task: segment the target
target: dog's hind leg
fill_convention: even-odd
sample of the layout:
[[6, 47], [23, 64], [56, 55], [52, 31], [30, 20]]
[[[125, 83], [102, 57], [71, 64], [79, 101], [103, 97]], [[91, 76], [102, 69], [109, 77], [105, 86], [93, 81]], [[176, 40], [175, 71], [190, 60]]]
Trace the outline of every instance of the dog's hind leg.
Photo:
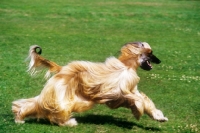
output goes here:
[[73, 112], [83, 112], [88, 110], [92, 108], [94, 104], [94, 102], [85, 100], [84, 98], [76, 98], [76, 101], [73, 107]]
[[79, 125], [78, 124], [75, 118], [70, 118], [70, 119], [63, 123], [60, 123], [59, 126], [68, 126], [71, 127]]
[[[84, 99], [78, 98], [77, 97], [76, 101], [73, 101], [74, 103], [72, 107], [71, 106], [72, 112], [82, 112], [88, 110], [92, 108], [94, 104], [92, 101], [88, 101]], [[58, 124], [61, 126], [70, 126], [70, 127], [78, 125], [78, 124], [75, 118], [70, 118], [66, 120], [64, 121], [66, 122], [60, 123]]]
[[52, 124], [53, 123], [58, 124], [60, 126], [70, 126], [70, 127], [78, 125], [77, 120], [76, 122], [75, 118], [70, 118], [71, 116], [71, 111], [67, 109], [62, 111], [61, 111], [57, 113], [52, 113], [54, 112], [48, 113], [50, 114], [48, 118]]
[[168, 118], [163, 115], [162, 111], [158, 110], [155, 106], [153, 102], [143, 93], [140, 93], [144, 101], [145, 109], [144, 107], [144, 112], [151, 117], [151, 118], [160, 122], [163, 122], [168, 121]]
[[37, 117], [37, 110], [38, 112], [37, 108], [38, 110], [37, 105], [37, 97], [28, 99], [23, 99], [17, 100], [12, 102], [12, 111], [15, 115], [15, 122], [18, 123], [22, 123], [26, 122], [24, 120], [25, 117]]

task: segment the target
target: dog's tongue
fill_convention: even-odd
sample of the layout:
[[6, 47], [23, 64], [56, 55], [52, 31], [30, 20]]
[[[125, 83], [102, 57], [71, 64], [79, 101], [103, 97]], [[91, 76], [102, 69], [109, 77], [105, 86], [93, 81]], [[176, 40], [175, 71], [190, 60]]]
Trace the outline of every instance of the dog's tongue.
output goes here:
[[147, 63], [152, 69], [152, 66], [150, 62], [148, 60]]

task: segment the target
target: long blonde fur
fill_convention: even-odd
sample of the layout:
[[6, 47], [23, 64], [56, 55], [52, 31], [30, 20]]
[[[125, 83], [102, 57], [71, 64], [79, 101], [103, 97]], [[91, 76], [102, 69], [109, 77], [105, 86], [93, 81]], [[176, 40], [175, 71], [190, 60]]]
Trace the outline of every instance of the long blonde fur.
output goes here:
[[140, 79], [137, 74], [136, 71], [140, 64], [140, 55], [151, 50], [150, 46], [146, 43], [143, 43], [145, 47], [138, 46], [133, 43], [129, 43], [121, 48], [121, 54], [118, 59], [114, 57], [107, 58], [104, 63], [96, 63], [85, 61], [76, 61], [72, 62], [65, 66], [60, 66], [55, 63], [51, 61], [47, 60], [39, 55], [42, 51], [36, 52], [37, 47], [41, 50], [40, 46], [35, 45], [30, 48], [29, 55], [30, 60], [29, 69], [28, 69], [31, 73], [35, 73], [37, 70], [36, 68], [42, 66], [48, 68], [48, 74], [51, 72], [55, 73], [47, 82], [43, 89], [39, 95], [33, 98], [25, 99], [21, 99], [13, 102], [12, 110], [15, 115], [15, 123], [24, 123], [24, 119], [27, 117], [34, 117], [39, 119], [42, 118], [47, 119], [51, 122], [63, 126], [73, 126], [77, 125], [76, 119], [71, 118], [72, 112], [82, 112], [92, 108], [94, 104], [105, 104], [109, 107], [113, 109], [120, 107], [130, 108], [135, 118], [139, 120], [143, 113], [148, 114], [152, 119], [160, 121], [166, 121], [168, 120], [163, 114], [160, 110], [156, 109], [154, 104], [144, 93], [140, 93], [137, 89], [137, 85]]

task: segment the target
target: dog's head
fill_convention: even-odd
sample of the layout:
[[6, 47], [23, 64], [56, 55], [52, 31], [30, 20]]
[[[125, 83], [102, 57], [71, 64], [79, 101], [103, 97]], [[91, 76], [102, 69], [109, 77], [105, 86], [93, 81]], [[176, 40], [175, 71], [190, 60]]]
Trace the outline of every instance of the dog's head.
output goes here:
[[136, 67], [140, 66], [142, 69], [147, 70], [151, 70], [152, 68], [151, 62], [154, 63], [159, 64], [161, 62], [154, 54], [153, 56], [153, 52], [149, 44], [145, 42], [131, 42], [133, 43], [128, 43], [123, 46], [121, 50], [122, 54], [122, 62], [125, 62], [126, 65], [130, 65], [130, 66], [138, 68]]

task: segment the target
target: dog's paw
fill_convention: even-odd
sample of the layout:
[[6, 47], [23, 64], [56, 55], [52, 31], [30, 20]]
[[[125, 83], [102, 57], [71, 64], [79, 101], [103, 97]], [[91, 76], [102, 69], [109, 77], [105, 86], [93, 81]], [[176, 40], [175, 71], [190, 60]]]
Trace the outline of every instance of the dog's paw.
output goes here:
[[15, 123], [20, 124], [24, 124], [25, 122], [26, 121], [20, 120], [15, 119]]
[[71, 127], [79, 125], [78, 124], [75, 118], [72, 118], [70, 119], [63, 124], [58, 124], [61, 126], [70, 126]]
[[163, 111], [158, 110], [154, 110], [152, 113], [152, 116], [154, 120], [156, 120], [160, 122], [164, 122], [168, 121], [168, 119], [166, 116], [165, 118], [162, 112]]

